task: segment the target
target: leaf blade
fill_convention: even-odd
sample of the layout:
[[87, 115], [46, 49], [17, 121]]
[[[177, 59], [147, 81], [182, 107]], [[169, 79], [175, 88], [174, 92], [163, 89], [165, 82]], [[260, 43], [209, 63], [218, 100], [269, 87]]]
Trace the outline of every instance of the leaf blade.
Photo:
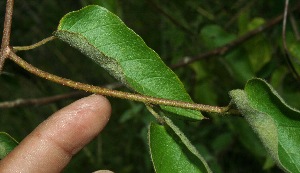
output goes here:
[[300, 139], [299, 135], [300, 123], [300, 113], [299, 111], [288, 106], [272, 87], [264, 81], [260, 79], [251, 79], [246, 85], [244, 91], [239, 90], [231, 91], [230, 94], [233, 100], [254, 130], [257, 132], [260, 138], [278, 165], [288, 172], [300, 172], [300, 144], [299, 146]]
[[4, 132], [0, 132], [0, 160], [2, 159], [18, 145], [18, 142], [8, 134]]
[[[128, 87], [139, 93], [155, 97], [184, 101], [189, 102], [193, 102], [192, 100], [185, 90], [183, 85], [174, 72], [165, 65], [158, 55], [158, 54], [148, 47], [141, 37], [140, 37], [130, 29], [115, 15], [104, 8], [93, 5], [84, 8], [78, 11], [72, 12], [64, 16], [61, 20], [57, 30], [54, 35], [78, 49], [108, 71], [112, 75]], [[162, 109], [180, 115], [184, 117], [196, 120], [200, 120], [204, 117], [199, 111], [189, 110], [167, 106], [161, 106]]]
[[150, 152], [154, 167], [157, 173], [174, 173], [178, 172], [185, 173], [199, 173], [210, 172], [210, 170], [207, 170], [206, 166], [198, 157], [194, 155], [187, 149], [185, 145], [181, 143], [179, 138], [168, 128], [154, 123], [151, 123], [149, 127], [149, 140]]

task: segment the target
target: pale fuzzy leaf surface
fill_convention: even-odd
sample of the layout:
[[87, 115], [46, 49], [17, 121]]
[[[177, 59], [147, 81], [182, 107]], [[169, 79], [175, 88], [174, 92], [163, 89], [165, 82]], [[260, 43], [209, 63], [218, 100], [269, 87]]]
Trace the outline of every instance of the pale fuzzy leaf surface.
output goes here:
[[171, 129], [166, 126], [159, 125], [151, 122], [149, 129], [149, 141], [151, 158], [155, 169], [156, 173], [208, 173], [211, 171], [207, 169], [207, 164], [202, 162], [199, 158], [195, 155], [182, 143], [180, 139]]
[[281, 168], [287, 172], [295, 173], [300, 172], [300, 113], [298, 110], [294, 109], [287, 105], [277, 93], [268, 83], [261, 79], [253, 79], [248, 81], [244, 90], [234, 90], [230, 92], [233, 101], [252, 127], [256, 132], [274, 159]]
[[2, 159], [18, 145], [18, 142], [8, 134], [4, 132], [0, 132], [0, 160]]
[[[54, 34], [59, 38], [74, 47], [78, 49], [104, 68], [112, 75], [128, 87], [139, 93], [155, 97], [191, 102], [192, 100], [185, 90], [184, 86], [173, 71], [167, 67], [156, 53], [146, 45], [144, 41], [133, 31], [126, 26], [117, 16], [100, 6], [92, 5], [93, 6], [88, 6], [78, 11], [72, 12], [64, 16], [61, 20], [57, 30]], [[198, 111], [190, 110], [165, 106], [160, 106], [165, 110], [182, 116], [183, 117], [199, 120], [203, 118], [202, 114]]]

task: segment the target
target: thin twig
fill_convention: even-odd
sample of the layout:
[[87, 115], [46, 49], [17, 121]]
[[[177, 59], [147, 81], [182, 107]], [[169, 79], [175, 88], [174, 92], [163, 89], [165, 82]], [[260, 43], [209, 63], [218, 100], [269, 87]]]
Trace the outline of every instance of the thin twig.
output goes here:
[[[283, 47], [286, 53], [288, 55], [287, 47], [286, 40], [286, 23], [288, 11], [288, 8], [289, 0], [285, 0], [285, 5], [283, 17], [282, 35], [282, 39]], [[287, 56], [288, 59], [290, 58]], [[289, 61], [290, 61], [290, 60], [287, 60]]]
[[[81, 91], [80, 91], [73, 91], [73, 92], [55, 95], [53, 96], [44, 97], [40, 98], [22, 98], [11, 101], [0, 102], [0, 109], [7, 108], [12, 108], [24, 106], [38, 106], [48, 104], [50, 104], [58, 101], [67, 99], [80, 97], [85, 96], [89, 93]], [[124, 86], [120, 83], [111, 83], [113, 84], [108, 84], [103, 86], [103, 87], [113, 89], [120, 88], [118, 87]]]
[[290, 17], [290, 21], [294, 32], [296, 37], [296, 40], [299, 41], [300, 40], [300, 36], [299, 29], [297, 25], [296, 20], [293, 14], [291, 12]]
[[283, 21], [282, 34], [282, 40], [284, 51], [286, 62], [288, 66], [289, 69], [293, 75], [297, 80], [299, 83], [300, 81], [300, 77], [295, 68], [293, 65], [292, 61], [291, 60], [289, 51], [287, 46], [286, 39], [286, 25], [288, 12], [289, 6], [289, 0], [285, 0], [285, 5], [283, 17]]
[[[265, 24], [253, 30], [246, 33], [238, 38], [227, 44], [223, 46], [207, 52], [194, 56], [193, 56], [186, 58], [186, 57], [180, 62], [176, 64], [171, 65], [171, 66], [173, 69], [188, 65], [201, 59], [203, 59], [219, 55], [223, 55], [227, 53], [234, 48], [240, 45], [250, 39], [254, 36], [259, 34], [263, 32], [268, 29], [272, 28], [274, 25], [279, 24], [282, 19], [283, 19], [283, 15], [278, 15], [280, 16], [275, 17]], [[298, 9], [299, 9], [300, 5], [300, 3], [299, 3], [290, 11], [294, 11]]]
[[200, 6], [199, 5], [196, 9], [197, 12], [201, 15], [212, 21], [216, 18], [215, 17], [213, 13], [212, 15], [211, 13]]
[[239, 9], [237, 13], [232, 17], [231, 18], [226, 24], [225, 27], [226, 28], [230, 27], [238, 18], [244, 11], [251, 9], [256, 2], [258, 0], [254, 0], [250, 1], [247, 1], [246, 5], [240, 7], [236, 7]]
[[50, 41], [54, 40], [56, 38], [55, 36], [51, 36], [49, 37], [44, 39], [34, 44], [27, 46], [14, 46], [13, 49], [14, 52], [21, 51], [25, 51], [29, 50], [34, 49], [45, 44]]
[[40, 98], [26, 99], [19, 99], [12, 101], [1, 102], [0, 104], [0, 108], [11, 108], [23, 106], [32, 105], [36, 106], [41, 105], [43, 105], [55, 102], [63, 99], [81, 97], [87, 95], [87, 93], [81, 91], [77, 91], [75, 92], [74, 92], [63, 94], [47, 97]]
[[194, 35], [194, 33], [189, 29], [185, 26], [179, 22], [174, 18], [166, 12], [158, 5], [152, 0], [147, 0], [156, 10], [168, 19], [176, 26], [180, 29], [187, 33], [191, 35]]
[[287, 19], [288, 9], [289, 0], [285, 0], [285, 5], [283, 17], [283, 23], [282, 32], [283, 46], [286, 50], [287, 49], [286, 38], [286, 23]]
[[28, 71], [42, 78], [61, 84], [75, 89], [84, 90], [84, 91], [103, 95], [113, 97], [130, 100], [135, 101], [142, 102], [146, 104], [152, 104], [170, 106], [202, 111], [208, 112], [221, 113], [227, 113], [229, 108], [227, 107], [222, 107], [206, 105], [186, 102], [166, 99], [147, 96], [125, 92], [110, 89], [96, 86], [90, 85], [83, 83], [77, 82], [64, 78], [48, 73], [37, 68], [28, 63], [16, 55], [14, 52], [10, 51], [9, 55], [9, 59], [10, 59], [23, 68]]
[[5, 60], [8, 56], [8, 51], [6, 49], [10, 46], [10, 42], [11, 28], [12, 20], [13, 10], [14, 0], [7, 0], [6, 7], [5, 17], [4, 24], [3, 34], [1, 46], [0, 57], [0, 72], [2, 71]]
[[229, 43], [223, 46], [207, 52], [194, 56], [191, 57], [187, 59], [184, 59], [183, 61], [173, 65], [170, 66], [173, 68], [178, 68], [184, 66], [185, 66], [201, 59], [209, 58], [210, 57], [219, 55], [223, 55], [225, 54], [237, 46], [238, 46], [250, 39], [254, 36], [259, 34], [277, 24], [282, 20], [282, 15], [279, 16], [273, 19], [269, 22], [268, 23], [243, 35]]

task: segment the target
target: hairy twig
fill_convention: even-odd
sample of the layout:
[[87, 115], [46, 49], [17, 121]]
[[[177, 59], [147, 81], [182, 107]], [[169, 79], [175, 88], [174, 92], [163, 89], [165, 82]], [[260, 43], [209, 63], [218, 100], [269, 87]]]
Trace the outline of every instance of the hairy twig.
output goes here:
[[227, 107], [222, 107], [206, 105], [186, 102], [166, 99], [153, 97], [125, 92], [114, 90], [97, 86], [90, 85], [83, 83], [77, 82], [64, 78], [48, 73], [37, 68], [28, 63], [21, 58], [16, 55], [13, 51], [9, 51], [9, 58], [17, 64], [26, 70], [40, 77], [69, 87], [89, 92], [103, 95], [113, 97], [130, 100], [135, 101], [142, 102], [146, 104], [153, 104], [170, 106], [196, 110], [208, 112], [221, 113], [227, 113], [232, 111]]
[[291, 60], [289, 51], [287, 46], [286, 39], [286, 25], [288, 12], [289, 6], [289, 0], [285, 0], [285, 5], [283, 17], [283, 21], [282, 34], [282, 38], [283, 46], [285, 54], [285, 58], [287, 63], [287, 65], [289, 69], [293, 75], [297, 80], [299, 83], [300, 81], [300, 77], [295, 68], [293, 65], [292, 61]]
[[8, 52], [7, 48], [10, 46], [10, 42], [11, 28], [12, 20], [13, 10], [14, 0], [7, 0], [5, 16], [4, 23], [3, 35], [2, 40], [0, 54], [0, 75], [5, 61], [5, 60], [8, 56]]
[[14, 46], [13, 49], [14, 52], [21, 51], [25, 51], [29, 50], [34, 49], [45, 44], [50, 41], [54, 40], [56, 38], [55, 36], [51, 36], [49, 37], [44, 39], [34, 44], [27, 46]]
[[[271, 28], [275, 25], [281, 23], [279, 22], [283, 19], [283, 15], [278, 15], [280, 16], [275, 17], [265, 24], [253, 30], [246, 33], [238, 38], [227, 44], [223, 46], [207, 52], [194, 56], [182, 58], [184, 59], [180, 62], [176, 64], [171, 65], [172, 68], [177, 68], [188, 65], [201, 59], [203, 59], [219, 55], [223, 55], [227, 53], [234, 48], [240, 45], [250, 39], [254, 36], [259, 34]], [[299, 3], [290, 11], [294, 11], [298, 9], [299, 9], [300, 5], [300, 3]]]

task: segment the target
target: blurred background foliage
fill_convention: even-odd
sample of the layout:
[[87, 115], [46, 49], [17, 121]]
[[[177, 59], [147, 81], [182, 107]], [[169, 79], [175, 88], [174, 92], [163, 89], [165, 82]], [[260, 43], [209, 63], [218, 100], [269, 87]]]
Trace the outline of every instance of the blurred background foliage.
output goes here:
[[[37, 1], [31, 0], [24, 1], [16, 0], [13, 20], [12, 45], [29, 45], [50, 36], [56, 28], [61, 17], [65, 14], [91, 4], [97, 4], [105, 7], [119, 16], [124, 22], [144, 39], [147, 44], [159, 54], [167, 65], [171, 66], [191, 57], [198, 55], [222, 46], [265, 23], [272, 21], [274, 17], [283, 14], [284, 1], [232, 0], [225, 1], [221, 0], [208, 1], [204, 0], [175, 0], [171, 1], [145, 0], [79, 0], [75, 1], [41, 0]], [[299, 109], [300, 105], [299, 98], [300, 94], [299, 83], [293, 76], [286, 64], [282, 44], [282, 21], [267, 30], [236, 46], [231, 50], [222, 55], [207, 57], [188, 65], [184, 65], [174, 69], [196, 103], [224, 106], [230, 102], [228, 91], [243, 87], [246, 81], [253, 77], [265, 78], [290, 105]], [[99, 169], [107, 169], [117, 172], [154, 172], [148, 151], [147, 134], [148, 123], [154, 120], [142, 104], [113, 98], [109, 98], [113, 108], [113, 115], [107, 127], [101, 135], [74, 157], [64, 172], [90, 172]], [[217, 173], [281, 172], [274, 164], [251, 129], [242, 117], [225, 116], [203, 113], [209, 118], [200, 122], [185, 122], [182, 127], [186, 134], [208, 162], [212, 170]], [[31, 51], [17, 53], [24, 59], [37, 67], [49, 72], [78, 81], [96, 85], [110, 84], [117, 82], [102, 69], [80, 53], [62, 42], [57, 40]], [[10, 61], [6, 61], [4, 71], [0, 78], [0, 102], [24, 98], [38, 98], [73, 92], [72, 89], [41, 79], [23, 70]], [[78, 98], [70, 98], [39, 106], [27, 106], [0, 110], [0, 131], [5, 131], [20, 141], [41, 122], [54, 112]], [[300, 74], [299, 9], [289, 14], [287, 26], [287, 44], [291, 55], [292, 63]], [[1, 0], [0, 5], [0, 20], [3, 24], [5, 1]], [[298, 2], [291, 0], [290, 7], [295, 7]], [[118, 90], [127, 90], [122, 87]]]

